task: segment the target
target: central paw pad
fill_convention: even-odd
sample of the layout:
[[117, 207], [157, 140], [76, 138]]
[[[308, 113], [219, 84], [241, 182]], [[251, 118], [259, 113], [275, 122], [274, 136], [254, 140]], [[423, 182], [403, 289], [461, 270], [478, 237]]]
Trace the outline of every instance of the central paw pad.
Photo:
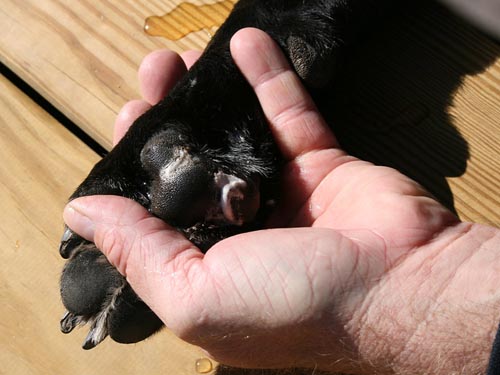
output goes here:
[[[259, 178], [243, 178], [223, 170], [217, 161], [190, 144], [187, 136], [183, 136], [179, 129], [168, 129], [150, 137], [140, 151], [140, 163], [145, 175], [142, 192], [149, 202], [146, 206], [150, 212], [181, 231], [204, 252], [217, 241], [237, 233], [247, 224], [255, 219], [260, 206]], [[68, 259], [61, 276], [61, 298], [67, 310], [61, 320], [61, 332], [68, 333], [79, 325], [89, 325], [89, 332], [83, 344], [83, 349], [92, 349], [108, 336], [117, 342], [130, 343], [141, 341], [160, 329], [163, 323], [137, 296], [123, 277], [94, 245], [66, 228], [61, 241], [60, 252], [64, 259]], [[107, 192], [98, 190], [104, 183], [91, 175], [73, 196], [80, 196], [89, 191], [102, 194]], [[109, 177], [117, 174], [115, 169], [103, 174], [99, 165], [93, 171], [115, 184]]]
[[184, 228], [188, 228], [201, 223], [210, 223], [214, 225], [233, 225], [240, 226], [253, 220], [259, 208], [260, 200], [258, 184], [252, 181], [247, 181], [230, 173], [223, 172], [215, 162], [210, 160], [200, 151], [194, 152], [191, 147], [185, 145], [185, 139], [180, 135], [172, 131], [165, 131], [152, 137], [143, 148], [141, 154], [141, 163], [152, 179], [149, 195], [151, 202], [151, 212], [170, 224]]

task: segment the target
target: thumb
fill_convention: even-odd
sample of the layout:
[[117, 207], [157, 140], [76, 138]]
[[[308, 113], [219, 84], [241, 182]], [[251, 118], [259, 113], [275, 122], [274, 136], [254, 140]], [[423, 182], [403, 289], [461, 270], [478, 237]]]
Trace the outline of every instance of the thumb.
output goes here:
[[[163, 309], [155, 305], [160, 301], [166, 302], [168, 296], [165, 292], [167, 275], [176, 274], [176, 280], [182, 279], [180, 273], [188, 273], [190, 268], [203, 258], [203, 254], [179, 232], [161, 220], [153, 216], [143, 207], [134, 201], [119, 196], [89, 196], [72, 200], [65, 208], [63, 215], [66, 224], [74, 231], [86, 239], [95, 243], [98, 248], [102, 251], [109, 261], [127, 280], [136, 293], [156, 312]], [[171, 293], [175, 294], [175, 288], [169, 288]]]

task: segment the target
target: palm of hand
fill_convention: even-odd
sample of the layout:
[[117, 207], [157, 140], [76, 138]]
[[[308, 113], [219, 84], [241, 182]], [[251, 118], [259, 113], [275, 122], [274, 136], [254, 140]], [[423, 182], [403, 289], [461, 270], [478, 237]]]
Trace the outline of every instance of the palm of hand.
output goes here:
[[288, 167], [289, 172], [285, 178], [285, 185], [294, 187], [286, 195], [286, 212], [279, 212], [276, 216], [287, 217], [290, 226], [305, 226], [335, 229], [348, 237], [358, 238], [360, 245], [365, 245], [369, 251], [375, 251], [378, 245], [383, 247], [376, 250], [384, 250], [389, 261], [394, 260], [407, 251], [428, 241], [444, 225], [457, 219], [417, 183], [391, 168], [376, 166], [349, 156], [339, 149], [328, 149], [309, 153], [291, 162]]
[[[252, 46], [236, 48], [235, 60], [257, 93], [279, 145], [288, 162], [283, 172], [283, 199], [268, 222], [270, 229], [232, 237], [218, 243], [204, 255], [177, 232], [161, 221], [152, 217], [138, 204], [119, 198], [95, 199], [95, 215], [101, 222], [87, 234], [126, 277], [133, 288], [167, 325], [181, 337], [202, 347], [223, 363], [252, 367], [283, 367], [302, 359], [296, 366], [314, 366], [308, 361], [326, 349], [332, 362], [343, 357], [350, 358], [355, 339], [367, 300], [395, 264], [411, 261], [407, 256], [428, 242], [456, 218], [413, 181], [393, 169], [375, 166], [347, 155], [338, 147], [336, 141], [279, 51], [266, 36], [253, 31]], [[154, 104], [184, 70], [179, 69], [152, 97], [149, 102]], [[147, 103], [135, 104], [135, 116], [149, 107]], [[377, 293], [385, 296], [393, 291], [377, 289]], [[124, 126], [116, 129], [117, 138], [124, 133]], [[392, 272], [391, 277], [404, 279], [405, 275]], [[325, 326], [333, 333], [325, 338]], [[169, 70], [181, 63], [177, 56], [174, 64]], [[114, 218], [103, 217], [109, 210]], [[276, 97], [288, 98], [277, 102]]]
[[[261, 345], [268, 345], [278, 337], [285, 341], [294, 342], [294, 335], [303, 335], [305, 330], [313, 338], [316, 325], [325, 317], [337, 316], [336, 329], [338, 335], [345, 335], [344, 330], [359, 313], [367, 296], [395, 264], [406, 260], [404, 255], [430, 241], [433, 236], [456, 218], [435, 200], [419, 185], [393, 169], [376, 166], [349, 156], [339, 149], [331, 148], [309, 152], [289, 162], [284, 172], [284, 200], [271, 220], [271, 226], [285, 228], [246, 234], [223, 241], [210, 250], [203, 261], [211, 277], [202, 279], [204, 284], [214, 286], [214, 294], [208, 292], [209, 299], [200, 299], [204, 306], [199, 309], [211, 316], [220, 305], [214, 304], [215, 300], [224, 306], [222, 320], [235, 324], [223, 332], [203, 329], [211, 334], [212, 340], [194, 339], [217, 357], [228, 363], [235, 359], [232, 352], [228, 357], [227, 350], [234, 339], [242, 352]], [[287, 345], [275, 345], [283, 349], [282, 353], [274, 351], [271, 358], [252, 358], [250, 365], [266, 363], [270, 365], [285, 363], [290, 358], [306, 358], [304, 353], [293, 353]], [[257, 316], [259, 328], [268, 334], [258, 334], [244, 327], [255, 327]], [[403, 280], [407, 275], [393, 272], [391, 276]], [[241, 335], [247, 338], [248, 347], [241, 345]], [[226, 340], [213, 340], [222, 337]]]
[[[417, 183], [392, 168], [377, 166], [347, 155], [340, 149], [331, 148], [324, 150], [312, 151], [293, 160], [285, 167], [283, 179], [283, 200], [270, 221], [270, 227], [289, 228], [325, 228], [330, 229], [349, 239], [358, 247], [368, 253], [382, 257], [386, 263], [385, 267], [390, 268], [392, 263], [409, 251], [426, 243], [441, 229], [457, 219]], [[241, 247], [245, 248], [250, 239], [245, 235]], [[218, 247], [225, 247], [224, 241]], [[265, 244], [271, 248], [274, 244]], [[232, 239], [231, 246], [235, 245]]]

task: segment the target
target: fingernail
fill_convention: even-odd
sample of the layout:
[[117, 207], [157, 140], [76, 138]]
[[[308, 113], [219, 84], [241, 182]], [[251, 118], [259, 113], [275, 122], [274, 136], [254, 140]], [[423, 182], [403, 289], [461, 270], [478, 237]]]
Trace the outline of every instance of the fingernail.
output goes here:
[[92, 242], [94, 238], [95, 226], [94, 222], [87, 216], [86, 216], [81, 207], [76, 207], [70, 203], [64, 208], [63, 217], [65, 222], [71, 229], [82, 237]]

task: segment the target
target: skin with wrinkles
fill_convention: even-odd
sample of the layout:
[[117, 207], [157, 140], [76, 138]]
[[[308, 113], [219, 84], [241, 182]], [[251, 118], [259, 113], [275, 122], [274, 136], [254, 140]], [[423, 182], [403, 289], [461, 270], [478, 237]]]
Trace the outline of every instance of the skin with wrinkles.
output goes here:
[[[159, 52], [145, 61], [140, 71], [144, 96], [150, 102], [136, 101], [127, 106], [117, 119], [116, 138], [121, 140], [76, 192], [65, 211], [66, 230], [60, 254], [69, 259], [61, 279], [63, 302], [69, 311], [60, 324], [66, 333], [87, 318], [92, 324], [83, 348], [91, 349], [108, 334], [117, 342], [137, 342], [151, 335], [164, 323], [181, 338], [198, 345], [221, 362], [240, 367], [302, 367], [352, 373], [480, 373], [484, 368], [500, 312], [498, 290], [498, 230], [461, 222], [416, 183], [392, 169], [372, 165], [345, 154], [286, 59], [290, 59], [305, 83], [314, 86], [323, 65], [335, 62], [345, 43], [349, 43], [362, 13], [378, 21], [369, 7], [382, 2], [350, 1], [317, 0], [308, 1], [326, 8], [305, 6], [303, 1], [240, 0], [233, 14], [196, 65], [186, 73], [187, 68], [198, 57], [192, 53], [182, 58], [170, 52]], [[222, 228], [191, 224], [207, 211], [212, 218], [224, 217], [233, 223], [252, 219], [256, 208], [259, 219], [256, 225], [210, 236]], [[241, 30], [229, 41], [234, 32], [246, 24], [263, 27], [285, 52], [286, 58], [268, 35], [253, 29]], [[118, 269], [101, 274], [78, 260], [93, 258], [104, 269]], [[127, 132], [129, 123], [168, 92], [168, 97], [139, 118]], [[88, 293], [94, 284], [111, 287], [111, 293]], [[119, 194], [133, 200], [107, 196], [77, 198], [94, 194]], [[82, 244], [92, 252], [79, 258]], [[266, 208], [275, 210], [264, 222]], [[257, 227], [264, 230], [234, 235]], [[296, 7], [290, 14], [283, 6]], [[251, 200], [240, 202], [247, 192]], [[266, 18], [258, 12], [266, 8]]]
[[[375, 166], [347, 155], [341, 150], [308, 96], [271, 40], [257, 30], [243, 30], [233, 38], [232, 51], [236, 62], [256, 91], [277, 142], [287, 161], [283, 171], [284, 199], [269, 223], [275, 229], [243, 234], [218, 242], [205, 256], [180, 234], [133, 202], [119, 197], [88, 197], [75, 200], [65, 209], [65, 221], [87, 239], [93, 240], [142, 298], [169, 327], [182, 338], [200, 346], [222, 363], [246, 367], [281, 367], [300, 366], [356, 373], [419, 373], [448, 374], [451, 369], [465, 373], [478, 373], [484, 369], [500, 311], [497, 296], [488, 291], [497, 289], [498, 275], [491, 265], [500, 237], [495, 229], [459, 222], [457, 218], [433, 199], [416, 183], [394, 170]], [[179, 62], [166, 56], [158, 64], [168, 67]], [[127, 122], [118, 118], [117, 129], [126, 128]], [[470, 290], [471, 278], [483, 288]], [[134, 112], [135, 104], [131, 103], [122, 110]]]
[[[220, 241], [231, 236], [265, 227], [267, 218], [280, 200], [278, 188], [281, 167], [288, 154], [282, 146], [282, 156], [266, 122], [293, 123], [293, 118], [274, 116], [269, 108], [267, 120], [252, 88], [239, 71], [230, 54], [230, 39], [242, 26], [251, 25], [265, 29], [284, 50], [301, 78], [310, 90], [327, 86], [333, 77], [338, 58], [367, 26], [368, 21], [393, 1], [327, 0], [292, 1], [274, 0], [241, 0], [235, 6], [230, 16], [220, 28], [196, 63], [183, 75], [183, 68], [174, 67], [171, 79], [164, 73], [153, 71], [144, 63], [140, 73], [150, 82], [165, 80], [165, 86], [154, 93], [157, 97], [166, 96], [152, 107], [142, 106], [140, 110], [149, 109], [138, 117], [126, 132], [118, 133], [122, 137], [109, 154], [97, 163], [70, 198], [97, 195], [118, 195], [137, 201], [152, 214], [178, 229], [189, 240], [204, 252]], [[90, 332], [82, 347], [92, 349], [109, 335], [115, 341], [130, 343], [145, 339], [162, 325], [157, 316], [152, 323], [141, 318], [147, 306], [128, 289], [109, 290], [108, 285], [122, 285], [127, 283], [120, 274], [93, 272], [92, 265], [79, 267], [82, 258], [76, 256], [81, 247], [97, 249], [94, 244], [66, 227], [60, 244], [59, 255], [68, 260], [61, 274], [61, 298], [67, 311], [61, 321], [61, 330], [66, 333], [82, 322], [90, 322]], [[306, 119], [302, 126], [304, 132], [312, 132], [296, 140], [307, 147], [310, 138], [317, 139], [308, 119], [316, 116], [313, 102], [310, 98], [305, 107], [298, 107], [287, 115]], [[289, 100], [300, 99], [305, 90], [301, 85], [289, 87]], [[327, 144], [334, 138], [324, 131], [321, 140]], [[294, 127], [288, 129], [289, 137], [294, 137]], [[275, 96], [274, 101], [280, 105], [281, 96]]]

